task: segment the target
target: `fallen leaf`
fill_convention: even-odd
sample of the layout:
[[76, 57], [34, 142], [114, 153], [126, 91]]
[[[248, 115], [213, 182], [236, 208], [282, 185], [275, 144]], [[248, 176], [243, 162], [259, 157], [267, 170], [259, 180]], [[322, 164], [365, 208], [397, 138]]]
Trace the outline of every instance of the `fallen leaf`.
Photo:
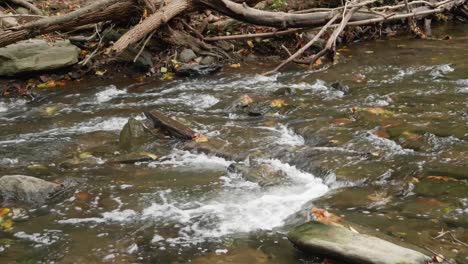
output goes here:
[[254, 45], [252, 41], [250, 39], [249, 41], [248, 39], [247, 44], [250, 48], [254, 48]]
[[323, 209], [313, 208], [311, 211], [312, 216], [314, 216], [315, 220], [323, 223], [332, 225], [344, 227], [338, 223], [342, 221], [342, 219], [341, 218]]
[[106, 70], [102, 71], [97, 71], [94, 73], [98, 76], [102, 76], [106, 74], [105, 73], [108, 71]]
[[376, 132], [375, 130], [374, 135], [379, 136], [377, 137], [388, 139], [389, 137], [389, 135], [386, 129], [386, 128], [380, 127]]
[[4, 229], [8, 229], [12, 228], [13, 224], [13, 221], [10, 219], [6, 219], [8, 220], [0, 221], [0, 226]]
[[8, 208], [0, 208], [0, 217], [6, 216], [11, 210]]
[[322, 60], [319, 58], [314, 62], [313, 66], [319, 66], [323, 64]]
[[372, 114], [376, 115], [387, 116], [393, 116], [394, 114], [393, 112], [385, 109], [381, 107], [371, 107], [367, 108], [364, 108], [364, 112], [365, 111]]
[[289, 105], [283, 100], [285, 99], [274, 99], [276, 100], [272, 100], [271, 105], [273, 107], [280, 108], [284, 106], [285, 106]]
[[239, 63], [235, 63], [237, 64], [230, 64], [229, 67], [232, 68], [237, 69], [241, 67], [241, 64]]
[[460, 181], [454, 178], [443, 176], [428, 176], [425, 178], [430, 179], [439, 180], [447, 182], [450, 181]]
[[166, 73], [164, 73], [162, 77], [162, 80], [166, 81], [168, 80], [172, 80], [174, 77], [174, 73], [168, 72]]
[[65, 85], [65, 81], [59, 81], [51, 80], [44, 83], [40, 84], [35, 87], [43, 89], [49, 88], [53, 88], [66, 86]]
[[352, 120], [348, 118], [337, 118], [339, 119], [336, 119], [332, 122], [336, 125], [341, 126], [348, 124], [352, 122]]
[[197, 133], [195, 136], [195, 137], [192, 138], [192, 141], [199, 143], [203, 143], [208, 142], [208, 138], [202, 134], [201, 133]]

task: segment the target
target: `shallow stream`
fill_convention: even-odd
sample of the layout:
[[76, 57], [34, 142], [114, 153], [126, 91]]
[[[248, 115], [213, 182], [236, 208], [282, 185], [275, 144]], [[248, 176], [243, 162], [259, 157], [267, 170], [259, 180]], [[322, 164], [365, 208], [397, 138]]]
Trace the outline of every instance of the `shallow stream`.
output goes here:
[[[450, 32], [451, 40], [427, 40], [399, 39], [354, 44], [340, 50], [339, 64], [325, 71], [311, 74], [294, 68], [272, 76], [259, 75], [275, 65], [265, 62], [242, 64], [241, 69], [227, 68], [217, 75], [196, 79], [156, 80], [142, 86], [134, 86], [131, 78], [71, 83], [66, 87], [42, 92], [48, 99], [40, 103], [30, 103], [20, 100], [0, 100], [0, 175], [21, 174], [62, 181], [72, 179], [78, 183], [74, 193], [39, 208], [26, 208], [24, 219], [16, 220], [12, 231], [0, 232], [0, 263], [100, 263], [315, 263], [316, 257], [296, 251], [286, 238], [288, 228], [307, 221], [311, 207], [325, 208], [351, 222], [367, 227], [401, 242], [435, 251], [468, 264], [467, 248], [446, 236], [434, 240], [441, 230], [451, 230], [454, 237], [467, 243], [468, 211], [468, 27], [464, 24], [440, 29], [434, 33]], [[229, 151], [247, 159], [230, 159], [183, 149], [177, 140], [150, 141], [144, 150], [159, 157], [156, 161], [125, 164], [109, 162], [126, 153], [119, 146], [119, 132], [131, 116], [143, 120], [142, 112], [154, 109], [176, 116], [211, 139], [222, 139], [230, 145]], [[256, 159], [286, 174], [283, 184], [262, 186], [226, 169], [233, 163], [246, 163]], [[225, 114], [224, 109], [245, 93], [257, 101], [283, 99], [285, 104], [264, 116], [254, 117], [241, 112]], [[346, 93], [331, 87], [337, 81], [349, 86], [350, 92]]]

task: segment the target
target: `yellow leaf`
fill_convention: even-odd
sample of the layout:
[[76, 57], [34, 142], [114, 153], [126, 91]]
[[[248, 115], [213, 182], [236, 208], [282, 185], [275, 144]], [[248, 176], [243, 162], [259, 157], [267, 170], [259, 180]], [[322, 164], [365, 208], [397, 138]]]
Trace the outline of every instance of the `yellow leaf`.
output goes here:
[[195, 136], [195, 137], [192, 138], [192, 141], [199, 143], [203, 143], [208, 142], [208, 138], [202, 134], [201, 133], [197, 133]]
[[249, 41], [248, 39], [247, 44], [250, 48], [254, 48], [254, 45], [252, 41], [250, 39]]
[[27, 165], [27, 169], [32, 170], [46, 170], [49, 168], [45, 165], [41, 164], [32, 164], [28, 166]]
[[235, 68], [236, 69], [241, 67], [241, 64], [239, 63], [235, 63], [237, 64], [232, 64], [228, 67]]
[[148, 17], [148, 10], [145, 8], [143, 12], [143, 17], [146, 18]]
[[98, 76], [102, 76], [108, 71], [106, 70], [102, 71], [97, 71], [94, 73]]
[[88, 152], [84, 152], [80, 154], [79, 153], [79, 158], [82, 159], [86, 159], [90, 157], [92, 157], [92, 153]]
[[285, 99], [274, 99], [276, 100], [272, 100], [271, 105], [273, 107], [280, 108], [284, 106], [285, 106], [289, 105], [283, 100]]
[[168, 72], [169, 73], [164, 73], [162, 77], [162, 80], [166, 81], [168, 80], [172, 80], [174, 77], [174, 73]]
[[65, 82], [63, 81], [57, 81], [51, 80], [44, 83], [37, 85], [37, 88], [45, 89], [46, 88], [54, 88], [58, 87], [65, 86]]
[[1, 222], [0, 221], [0, 226], [4, 229], [8, 229], [12, 228], [13, 225], [13, 221], [9, 219], [8, 219], [6, 220], [5, 220]]

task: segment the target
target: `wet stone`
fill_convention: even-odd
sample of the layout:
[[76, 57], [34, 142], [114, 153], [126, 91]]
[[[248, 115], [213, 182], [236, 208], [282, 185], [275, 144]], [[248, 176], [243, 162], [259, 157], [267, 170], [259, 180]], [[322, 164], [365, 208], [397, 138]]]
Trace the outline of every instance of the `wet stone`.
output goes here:
[[187, 63], [195, 59], [197, 56], [193, 50], [189, 49], [185, 49], [180, 53], [179, 57], [179, 61], [184, 62], [182, 63]]
[[411, 249], [405, 248], [382, 239], [368, 235], [356, 233], [346, 228], [342, 227], [324, 224], [319, 222], [312, 221], [292, 229], [288, 235], [289, 240], [299, 249], [308, 253], [324, 255], [330, 257], [354, 263], [368, 263], [391, 264], [403, 263], [420, 264], [426, 263], [430, 258], [421, 253]]
[[6, 175], [0, 178], [0, 201], [7, 202], [20, 202], [28, 204], [40, 204], [44, 203], [49, 199], [51, 195], [57, 192], [62, 188], [60, 185], [45, 181], [41, 179], [29, 176], [19, 175]]
[[221, 70], [222, 66], [223, 65], [214, 64], [208, 65], [188, 64], [184, 64], [176, 70], [176, 75], [183, 77], [187, 77], [200, 76], [206, 75], [213, 74]]
[[127, 150], [134, 149], [149, 141], [153, 139], [153, 135], [149, 129], [140, 121], [133, 118], [130, 118], [127, 123], [123, 128], [120, 134], [120, 138], [119, 145], [122, 149]]
[[465, 180], [448, 180], [438, 179], [424, 178], [417, 183], [415, 188], [413, 191], [418, 195], [428, 197], [436, 197], [448, 195], [451, 197], [465, 198], [468, 193], [468, 182]]
[[340, 82], [335, 82], [331, 84], [331, 87], [338, 91], [344, 92], [342, 93], [345, 95], [349, 94], [350, 91], [350, 87]]

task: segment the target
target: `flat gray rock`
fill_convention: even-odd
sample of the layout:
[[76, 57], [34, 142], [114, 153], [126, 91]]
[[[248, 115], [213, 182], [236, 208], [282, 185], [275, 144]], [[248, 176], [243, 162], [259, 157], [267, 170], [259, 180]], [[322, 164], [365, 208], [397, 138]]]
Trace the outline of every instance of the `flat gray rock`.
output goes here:
[[290, 231], [288, 235], [289, 240], [299, 249], [307, 253], [323, 255], [353, 263], [386, 264], [423, 264], [427, 261], [432, 260], [427, 256], [414, 250], [402, 247], [382, 239], [368, 235], [355, 233], [346, 228], [324, 224], [320, 222], [312, 221], [297, 227]]
[[56, 184], [37, 178], [29, 176], [19, 175], [7, 175], [0, 178], [0, 201], [9, 202], [23, 202], [29, 204], [41, 204], [47, 201], [50, 197], [52, 195], [61, 189], [63, 189], [61, 185]]
[[0, 48], [0, 76], [11, 76], [19, 73], [59, 69], [65, 67], [72, 65], [78, 62], [78, 58], [80, 50], [79, 48], [71, 44], [68, 40], [64, 41], [58, 41], [54, 43], [47, 43], [46, 41], [38, 39], [32, 39], [5, 46], [7, 47]]

